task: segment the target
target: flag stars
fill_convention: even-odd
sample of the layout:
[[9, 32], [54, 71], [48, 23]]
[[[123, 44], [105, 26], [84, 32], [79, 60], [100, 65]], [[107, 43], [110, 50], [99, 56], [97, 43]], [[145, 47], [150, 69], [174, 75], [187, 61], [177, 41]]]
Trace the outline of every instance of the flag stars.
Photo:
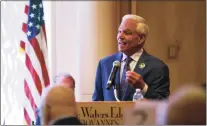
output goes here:
[[32, 6], [33, 10], [36, 9], [37, 5], [33, 4]]
[[29, 30], [27, 33], [28, 36], [31, 36], [31, 32]]
[[40, 21], [40, 16], [38, 16], [38, 20]]
[[30, 26], [28, 27], [30, 27], [34, 26], [33, 25], [32, 21], [31, 23], [30, 21], [28, 25]]
[[38, 23], [36, 26], [37, 29], [40, 29], [40, 25]]
[[30, 15], [31, 18], [34, 18], [35, 15], [32, 13]]
[[44, 6], [40, 3], [39, 6], [41, 8]]
[[43, 3], [39, 3], [41, 2], [37, 3], [34, 3], [30, 4], [29, 12], [28, 16], [29, 18], [27, 24], [27, 30], [26, 35], [28, 38], [29, 39], [33, 38], [34, 37], [38, 34], [39, 34], [41, 28], [44, 23], [44, 20], [45, 16], [44, 18], [43, 7]]

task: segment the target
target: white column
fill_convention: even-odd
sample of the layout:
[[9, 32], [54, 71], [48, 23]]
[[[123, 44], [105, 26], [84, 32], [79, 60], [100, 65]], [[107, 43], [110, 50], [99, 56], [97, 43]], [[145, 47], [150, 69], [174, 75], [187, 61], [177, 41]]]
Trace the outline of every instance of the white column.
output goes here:
[[74, 77], [76, 82], [76, 90], [75, 92], [77, 101], [91, 101], [94, 88], [95, 75], [98, 62], [100, 59], [117, 51], [117, 44], [116, 39], [117, 29], [117, 3], [114, 1], [63, 1], [61, 2], [56, 2], [55, 16], [56, 26], [54, 35], [56, 36], [55, 45], [55, 54], [57, 54], [52, 57], [56, 57], [54, 63], [56, 67], [56, 73], [61, 72], [67, 72], [71, 73]]
[[87, 1], [85, 2], [79, 2], [78, 7], [78, 20], [79, 38], [78, 42], [79, 44], [79, 74], [80, 88], [79, 86], [80, 100], [83, 101], [91, 101], [94, 88], [95, 77], [97, 65], [99, 60], [105, 56], [110, 55], [118, 50], [117, 49], [117, 44], [116, 39], [117, 27], [116, 22], [117, 24], [116, 9], [116, 2], [114, 1], [108, 2], [110, 1]]
[[55, 41], [56, 36], [54, 34], [56, 30], [54, 29], [57, 27], [54, 27], [56, 23], [56, 21], [54, 20], [56, 17], [55, 13], [54, 15], [55, 10], [55, 6], [56, 2], [54, 1], [43, 1], [44, 11], [44, 15], [45, 23], [47, 38], [48, 55], [48, 66], [47, 66], [50, 79], [50, 83], [53, 84], [52, 81], [53, 83], [53, 78], [56, 72], [54, 71], [56, 70], [55, 63], [56, 58], [55, 51], [55, 44], [52, 44], [56, 42]]

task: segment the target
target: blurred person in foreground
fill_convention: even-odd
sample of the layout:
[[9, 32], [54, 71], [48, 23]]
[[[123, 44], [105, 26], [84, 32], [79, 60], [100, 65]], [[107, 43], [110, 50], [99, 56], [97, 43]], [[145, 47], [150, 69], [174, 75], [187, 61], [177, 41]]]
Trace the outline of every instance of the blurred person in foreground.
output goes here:
[[132, 14], [128, 14], [123, 17], [120, 25], [118, 29], [117, 38], [119, 52], [110, 56], [108, 56], [100, 60], [97, 69], [96, 75], [94, 92], [92, 98], [93, 101], [115, 101], [114, 92], [112, 88], [109, 90], [106, 89], [108, 80], [114, 61], [119, 61], [121, 65], [116, 74], [116, 79], [115, 77], [114, 83], [118, 89], [118, 96], [121, 101], [131, 101], [134, 93], [137, 88], [141, 89], [142, 93], [146, 99], [158, 99], [160, 100], [168, 98], [170, 91], [170, 87], [169, 70], [167, 65], [162, 61], [146, 52], [144, 48], [144, 45], [148, 36], [149, 28], [146, 22], [142, 17]]
[[135, 125], [139, 124], [146, 125], [206, 125], [206, 90], [203, 90], [203, 85], [199, 85], [193, 84], [195, 85], [186, 85], [181, 87], [176, 91], [172, 93], [168, 100], [160, 101], [158, 100], [136, 101], [136, 104], [134, 108], [128, 110], [124, 115], [124, 120], [125, 125]]
[[166, 125], [206, 125], [206, 90], [203, 90], [203, 86], [191, 85], [189, 86], [185, 86], [181, 88], [171, 96], [169, 98], [168, 106], [167, 111]]
[[81, 125], [81, 123], [78, 118], [77, 115], [77, 111], [75, 98], [74, 93], [72, 89], [64, 86], [58, 85], [53, 87], [47, 92], [46, 96], [45, 94], [45, 99], [43, 103], [43, 107], [41, 109], [41, 124], [44, 125]]
[[60, 73], [54, 77], [54, 84], [55, 85], [51, 84], [47, 87], [43, 89], [41, 97], [41, 101], [40, 105], [37, 110], [36, 125], [41, 125], [41, 119], [40, 115], [39, 110], [42, 106], [43, 102], [45, 98], [45, 96], [49, 90], [53, 87], [57, 85], [60, 85], [71, 88], [74, 92], [75, 88], [75, 81], [71, 74], [67, 73]]

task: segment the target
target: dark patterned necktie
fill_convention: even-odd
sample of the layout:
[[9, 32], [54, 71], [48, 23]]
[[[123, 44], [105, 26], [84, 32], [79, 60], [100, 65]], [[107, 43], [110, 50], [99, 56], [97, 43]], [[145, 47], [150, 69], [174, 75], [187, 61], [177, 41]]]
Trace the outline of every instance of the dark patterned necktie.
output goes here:
[[130, 66], [129, 65], [130, 63], [133, 59], [131, 57], [127, 57], [125, 63], [123, 70], [121, 81], [120, 88], [120, 96], [122, 99], [127, 88], [128, 84], [126, 81], [126, 72], [129, 71], [130, 71]]

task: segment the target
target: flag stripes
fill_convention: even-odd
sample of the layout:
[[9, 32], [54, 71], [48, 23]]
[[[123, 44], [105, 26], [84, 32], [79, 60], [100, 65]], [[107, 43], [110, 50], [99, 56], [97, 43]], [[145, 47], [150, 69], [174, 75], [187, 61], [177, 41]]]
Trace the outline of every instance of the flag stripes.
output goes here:
[[27, 124], [30, 125], [32, 124], [32, 121], [35, 121], [36, 115], [36, 110], [38, 107], [40, 103], [40, 97], [42, 93], [43, 88], [49, 85], [49, 76], [47, 66], [47, 60], [48, 56], [47, 51], [47, 42], [45, 26], [44, 21], [44, 16], [43, 9], [42, 0], [29, 0], [29, 6], [25, 4], [24, 12], [27, 16], [28, 20], [27, 23], [23, 22], [22, 26], [22, 30], [25, 35], [28, 38], [24, 41], [20, 41], [20, 47], [24, 50], [25, 54], [25, 64], [26, 72], [24, 82], [24, 90], [26, 99], [24, 109], [24, 117]]

